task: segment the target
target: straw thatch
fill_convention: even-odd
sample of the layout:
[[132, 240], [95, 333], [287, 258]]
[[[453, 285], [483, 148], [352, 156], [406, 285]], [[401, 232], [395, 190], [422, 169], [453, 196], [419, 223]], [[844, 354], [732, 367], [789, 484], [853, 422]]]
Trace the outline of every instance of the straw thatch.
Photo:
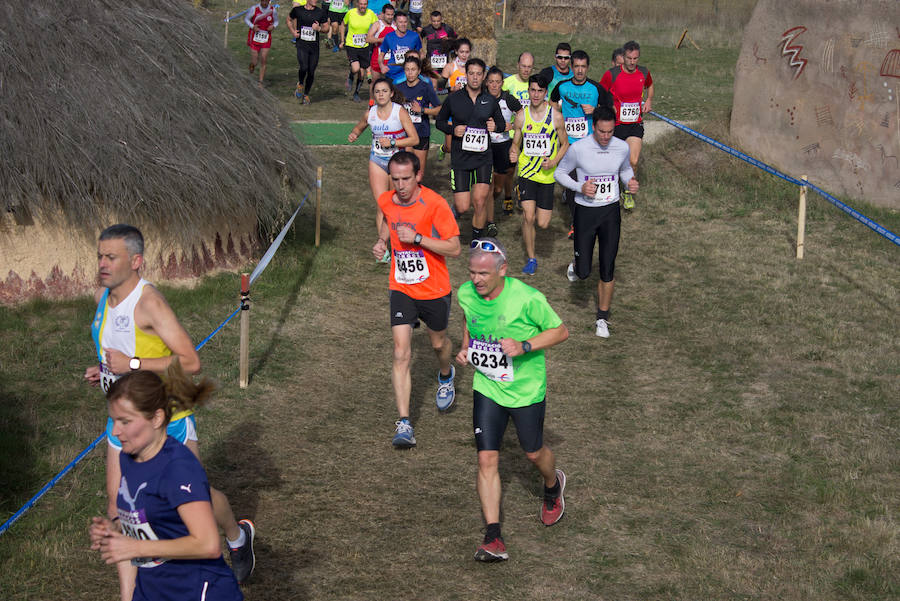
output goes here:
[[61, 216], [69, 225], [84, 225], [94, 232], [108, 214], [172, 225], [171, 235], [189, 234], [214, 216], [244, 218], [250, 205], [267, 227], [283, 207], [282, 176], [295, 185], [313, 180], [308, 156], [278, 114], [271, 97], [255, 88], [223, 47], [218, 33], [205, 16], [182, 0], [59, 2], [48, 0], [6, 0], [0, 10], [0, 106], [0, 196], [6, 204], [50, 220]]
[[571, 32], [576, 30], [611, 33], [617, 31], [621, 25], [621, 21], [616, 0], [507, 0], [507, 25], [514, 28], [536, 31]]
[[68, 296], [92, 285], [96, 266], [90, 264], [98, 230], [112, 222], [127, 221], [144, 229], [155, 252], [149, 265], [155, 278], [187, 277], [250, 259], [259, 234], [272, 231], [290, 203], [314, 182], [312, 161], [280, 115], [273, 97], [260, 89], [222, 46], [220, 33], [211, 18], [183, 0], [59, 2], [48, 0], [5, 0], [0, 6], [0, 184], [0, 256], [0, 302], [36, 296]]

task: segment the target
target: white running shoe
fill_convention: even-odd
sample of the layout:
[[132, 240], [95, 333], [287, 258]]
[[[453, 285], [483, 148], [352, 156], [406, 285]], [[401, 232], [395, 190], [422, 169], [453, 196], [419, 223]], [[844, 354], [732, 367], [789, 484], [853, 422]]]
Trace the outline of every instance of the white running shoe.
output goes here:
[[570, 282], [574, 282], [578, 280], [577, 276], [574, 269], [574, 261], [568, 265], [566, 274], [567, 278]]
[[596, 336], [604, 338], [609, 338], [610, 335], [609, 332], [607, 321], [603, 319], [598, 319], [596, 322]]

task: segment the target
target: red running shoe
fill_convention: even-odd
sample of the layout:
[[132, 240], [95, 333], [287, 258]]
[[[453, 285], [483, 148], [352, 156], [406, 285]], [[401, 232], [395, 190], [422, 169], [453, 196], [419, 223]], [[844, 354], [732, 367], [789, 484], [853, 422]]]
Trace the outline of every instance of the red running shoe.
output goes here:
[[502, 538], [498, 537], [489, 542], [485, 541], [477, 550], [474, 557], [475, 561], [486, 562], [494, 562], [507, 560], [508, 556], [505, 545]]
[[564, 514], [565, 504], [563, 495], [566, 483], [566, 476], [562, 470], [556, 468], [556, 473], [560, 488], [559, 495], [555, 498], [545, 496], [541, 509], [541, 520], [545, 526], [551, 526], [560, 520]]

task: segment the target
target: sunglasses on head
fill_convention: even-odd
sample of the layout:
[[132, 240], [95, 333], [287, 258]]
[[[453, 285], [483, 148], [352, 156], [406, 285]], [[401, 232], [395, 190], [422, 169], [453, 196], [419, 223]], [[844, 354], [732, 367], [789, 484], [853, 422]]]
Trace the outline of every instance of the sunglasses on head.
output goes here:
[[571, 55], [562, 55], [556, 54], [555, 57], [557, 59], [563, 60], [567, 60], [571, 59]]
[[493, 252], [497, 253], [506, 258], [505, 253], [501, 250], [499, 246], [492, 242], [488, 240], [477, 239], [473, 239], [470, 244], [470, 248], [475, 249], [477, 248], [487, 252]]

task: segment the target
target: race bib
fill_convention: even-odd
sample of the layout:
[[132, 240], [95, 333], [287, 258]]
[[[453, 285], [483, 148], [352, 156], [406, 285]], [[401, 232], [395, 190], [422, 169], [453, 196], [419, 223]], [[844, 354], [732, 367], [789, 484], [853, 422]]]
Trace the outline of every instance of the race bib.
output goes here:
[[457, 90], [458, 89], [460, 89], [466, 86], [467, 82], [467, 77], [465, 76], [459, 76], [456, 81]]
[[394, 51], [393, 56], [394, 61], [393, 62], [395, 66], [403, 65], [404, 60], [407, 49], [405, 48], [399, 48]]
[[565, 118], [565, 128], [566, 132], [569, 137], [581, 139], [587, 135], [588, 131], [588, 126], [587, 119], [583, 117], [577, 117], [573, 118]]
[[407, 111], [409, 113], [410, 117], [412, 123], [422, 123], [422, 114], [415, 112], [411, 109], [411, 103], [404, 103], [404, 107]]
[[[123, 532], [125, 535], [138, 540], [159, 540], [157, 536], [148, 522], [143, 508], [136, 511], [127, 511], [119, 508], [117, 513], [119, 517]], [[131, 560], [133, 565], [137, 567], [150, 568], [158, 566], [166, 561], [162, 558], [135, 558]]]
[[112, 373], [108, 366], [101, 362], [100, 367], [100, 385], [103, 392], [107, 393], [114, 382], [119, 379], [120, 376]]
[[447, 56], [444, 54], [433, 54], [430, 59], [430, 62], [433, 69], [442, 69], [446, 66], [447, 62]]
[[311, 27], [301, 26], [300, 31], [300, 39], [303, 41], [308, 41], [312, 42], [316, 41], [316, 31]]
[[255, 32], [253, 36], [253, 42], [260, 44], [264, 44], [268, 42], [271, 34], [267, 31], [259, 29]]
[[486, 129], [478, 128], [466, 127], [463, 137], [462, 146], [462, 150], [472, 152], [483, 152], [487, 150], [488, 146], [488, 133]]
[[543, 157], [550, 156], [552, 150], [551, 146], [551, 136], [547, 133], [524, 133], [523, 149], [524, 155], [530, 157]]
[[410, 0], [409, 8], [411, 12], [421, 13], [423, 8], [424, 0]]
[[394, 276], [396, 281], [401, 284], [413, 285], [425, 281], [430, 275], [428, 265], [423, 250], [394, 250], [395, 267]]
[[331, 4], [330, 5], [330, 10], [333, 11], [339, 11], [344, 9], [344, 0], [332, 0]]
[[470, 339], [467, 351], [467, 359], [470, 364], [489, 379], [501, 382], [514, 382], [513, 362], [502, 350], [499, 342], [492, 342]]
[[395, 147], [389, 147], [391, 146], [384, 147], [380, 144], [379, 140], [385, 136], [379, 135], [373, 135], [372, 150], [376, 155], [383, 157], [391, 157], [398, 149]]
[[585, 180], [593, 182], [597, 185], [597, 189], [594, 195], [593, 200], [600, 202], [609, 203], [618, 199], [619, 194], [618, 175], [605, 175], [603, 176], [585, 176]]
[[525, 98], [520, 98], [518, 99], [522, 107], [526, 107], [530, 105], [530, 97], [526, 94]]
[[510, 139], [509, 132], [490, 132], [490, 138], [492, 143], [499, 143], [504, 142]]
[[632, 123], [637, 122], [640, 116], [641, 106], [641, 102], [634, 102], [630, 103], [622, 103], [620, 106], [620, 122], [625, 123]]
[[353, 34], [351, 38], [351, 44], [356, 47], [362, 47], [367, 44], [366, 39], [366, 34]]

